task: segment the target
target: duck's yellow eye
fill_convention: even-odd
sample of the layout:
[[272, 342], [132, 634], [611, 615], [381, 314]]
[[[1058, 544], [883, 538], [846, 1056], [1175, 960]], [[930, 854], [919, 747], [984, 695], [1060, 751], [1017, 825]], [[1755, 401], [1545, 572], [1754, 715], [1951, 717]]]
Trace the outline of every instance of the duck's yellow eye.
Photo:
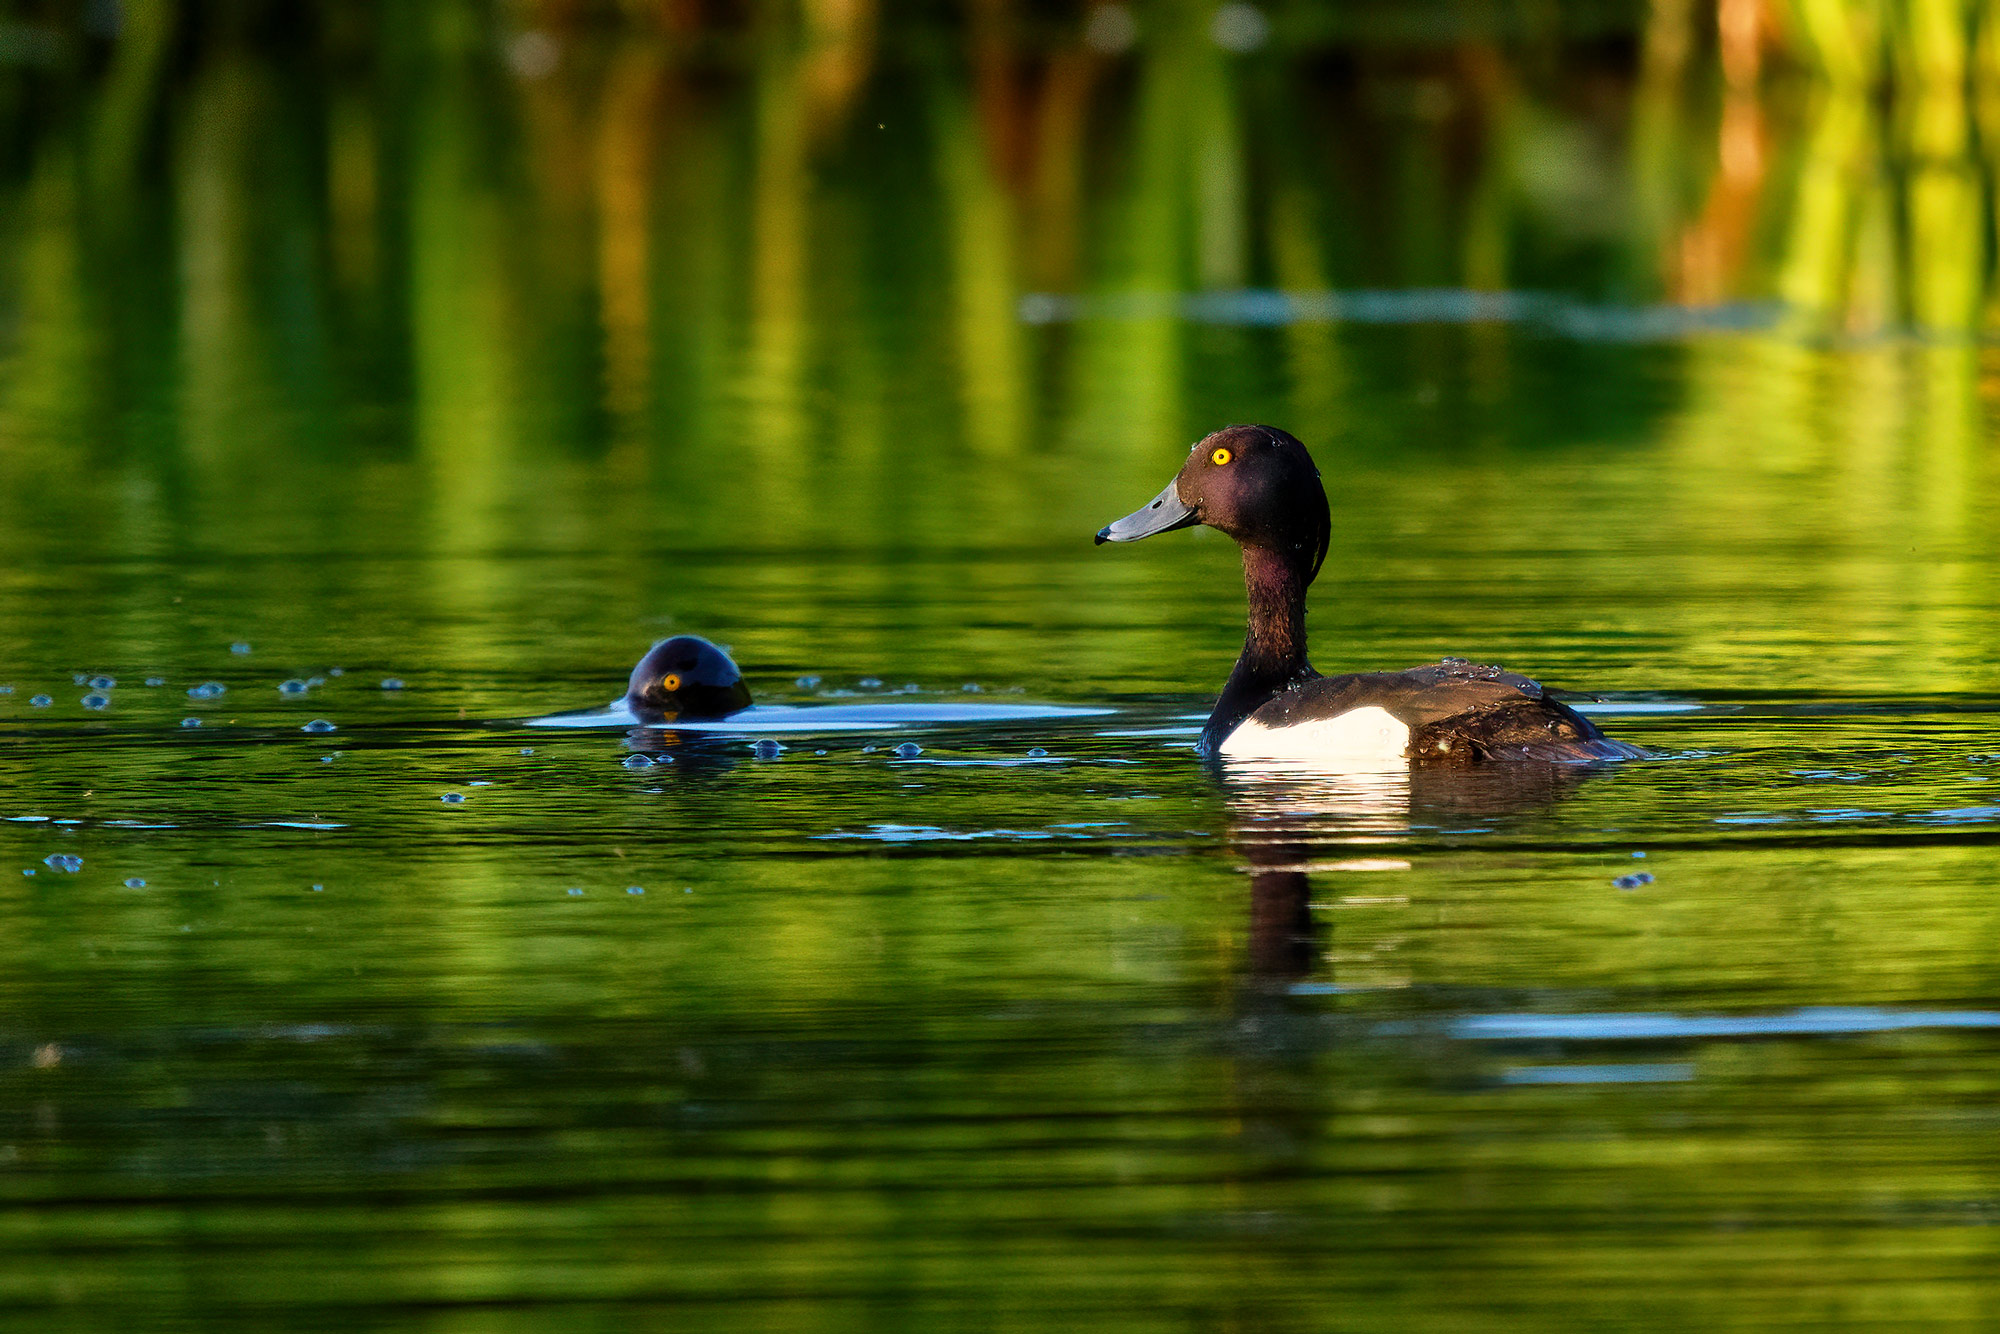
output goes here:
[[663, 678], [662, 685], [665, 690], [669, 692], [677, 691], [681, 685], [681, 678], [676, 674], [669, 674]]
[[1211, 460], [1213, 464], [1220, 466], [1228, 464], [1233, 457], [1232, 451], [1226, 447], [1218, 447], [1211, 453]]

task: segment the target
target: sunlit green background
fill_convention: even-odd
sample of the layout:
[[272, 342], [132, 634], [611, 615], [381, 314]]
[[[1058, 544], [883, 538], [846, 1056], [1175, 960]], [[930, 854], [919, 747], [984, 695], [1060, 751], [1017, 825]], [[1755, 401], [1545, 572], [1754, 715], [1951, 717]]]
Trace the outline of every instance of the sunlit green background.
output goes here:
[[[1967, 0], [1626, 0], [1123, 5], [639, 0], [315, 4], [0, 0], [0, 1206], [0, 1326], [25, 1328], [832, 1329], [1989, 1328], [2000, 1319], [2000, 572], [1999, 11]], [[1199, 531], [1099, 552], [1089, 534], [1155, 493], [1197, 436], [1231, 420], [1278, 423], [1313, 447], [1337, 522], [1311, 616], [1315, 664], [1334, 672], [1466, 654], [1610, 697], [1604, 725], [1664, 757], [1599, 775], [1349, 782], [1208, 772], [1184, 748], [1241, 641], [1241, 587], [1228, 543]], [[509, 720], [603, 703], [648, 642], [680, 630], [726, 642], [765, 701], [916, 686], [906, 701], [1025, 699], [1116, 708], [1106, 720], [924, 729], [915, 761], [832, 734], [759, 762], [742, 741], [532, 730]], [[1474, 1038], [1467, 1016], [1780, 1015], [1863, 1012], [1847, 1035]], [[634, 744], [677, 763], [628, 770]]]

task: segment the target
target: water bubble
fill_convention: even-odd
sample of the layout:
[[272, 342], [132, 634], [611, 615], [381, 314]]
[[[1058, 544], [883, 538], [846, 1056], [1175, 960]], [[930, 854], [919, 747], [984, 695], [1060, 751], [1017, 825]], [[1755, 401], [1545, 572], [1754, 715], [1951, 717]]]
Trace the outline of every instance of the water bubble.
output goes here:
[[319, 763], [328, 764], [334, 762], [336, 755], [327, 755], [320, 757]]
[[519, 750], [519, 754], [526, 756], [531, 756], [535, 754], [535, 749], [531, 747], [524, 747]]
[[329, 733], [337, 730], [336, 725], [327, 719], [315, 719], [302, 726], [301, 731], [309, 733]]
[[248, 642], [238, 641], [230, 644], [230, 652], [235, 655], [249, 655], [252, 651], [252, 647]]
[[78, 855], [57, 853], [43, 859], [45, 865], [53, 869], [69, 873], [74, 873], [80, 870], [84, 860]]
[[1137, 38], [1137, 26], [1131, 10], [1125, 4], [1113, 3], [1099, 6], [1092, 10], [1083, 34], [1084, 42], [1090, 49], [1106, 55], [1117, 55], [1129, 49]]
[[399, 678], [390, 677], [382, 680], [379, 687], [385, 691], [397, 691], [405, 689], [405, 682]]
[[1642, 859], [1646, 858], [1647, 854], [1645, 851], [1634, 851], [1631, 855], [1633, 859]]
[[280, 693], [286, 695], [303, 695], [308, 689], [308, 685], [304, 680], [293, 678], [283, 682], [277, 687]]
[[189, 697], [199, 699], [207, 699], [214, 698], [226, 693], [227, 687], [221, 683], [213, 681], [208, 681], [189, 688], [187, 692]]
[[143, 878], [135, 877], [130, 877], [123, 881], [124, 887], [132, 889], [141, 889], [146, 887], [146, 882]]
[[647, 769], [653, 767], [653, 761], [650, 756], [643, 754], [634, 754], [626, 757], [622, 762], [623, 767], [632, 770]]
[[764, 739], [756, 742], [754, 747], [756, 756], [761, 759], [776, 759], [786, 748], [774, 740]]
[[1616, 877], [1612, 882], [1615, 887], [1622, 889], [1634, 889], [1654, 882], [1654, 877], [1650, 873], [1640, 872]]
[[644, 895], [645, 891], [643, 887], [639, 886], [628, 886], [625, 892], [629, 895], [639, 896]]
[[94, 692], [83, 697], [80, 702], [86, 708], [94, 710], [101, 710], [107, 707], [110, 702], [109, 697], [103, 694]]
[[882, 687], [883, 683], [880, 679], [871, 677], [864, 677], [857, 682], [859, 688], [866, 689], [878, 689]]
[[182, 720], [180, 724], [181, 728], [200, 728], [203, 724], [201, 719], [197, 717], [187, 717]]
[[114, 688], [116, 684], [115, 679], [108, 676], [100, 675], [89, 678], [88, 685], [95, 691], [107, 691]]
[[1255, 50], [1270, 39], [1270, 20], [1264, 17], [1264, 11], [1251, 4], [1224, 4], [1208, 27], [1208, 34], [1222, 50], [1231, 50], [1240, 56]]
[[531, 29], [521, 33], [508, 42], [505, 51], [508, 64], [515, 74], [525, 80], [539, 80], [553, 73], [560, 63], [563, 50], [556, 36], [543, 31]]
[[447, 792], [441, 796], [440, 801], [446, 804], [462, 804], [466, 799], [462, 793], [452, 792]]
[[897, 758], [906, 759], [913, 759], [923, 754], [923, 748], [915, 742], [906, 742], [897, 746], [893, 753]]
[[144, 684], [149, 687], [159, 687], [166, 684], [166, 677], [150, 676], [144, 679]]
[[822, 678], [816, 675], [799, 676], [795, 681], [795, 686], [800, 689], [810, 690], [820, 685]]
[[32, 707], [41, 708], [50, 707], [53, 703], [53, 698], [45, 694], [38, 694], [30, 698], [30, 703]]
[[571, 887], [566, 890], [567, 895], [575, 897], [582, 897], [585, 891], [579, 887]]
[[815, 756], [824, 756], [829, 752], [825, 749], [816, 749], [814, 752]]
[[1027, 753], [1028, 758], [1043, 758], [1047, 757], [1049, 753], [1045, 748], [1036, 747], [1030, 749]]
[[324, 884], [315, 883], [310, 886], [312, 892], [323, 892], [324, 888]]

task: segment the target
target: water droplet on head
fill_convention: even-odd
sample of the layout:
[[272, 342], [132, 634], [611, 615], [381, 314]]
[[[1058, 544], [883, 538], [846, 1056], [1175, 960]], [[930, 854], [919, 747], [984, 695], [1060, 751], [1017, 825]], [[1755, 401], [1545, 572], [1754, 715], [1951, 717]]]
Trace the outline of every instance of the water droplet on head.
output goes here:
[[328, 669], [327, 675], [336, 678], [344, 676], [344, 669], [340, 667], [333, 667]]
[[387, 691], [395, 691], [405, 689], [405, 682], [399, 678], [390, 677], [382, 680], [380, 684], [381, 689]]
[[227, 692], [227, 687], [220, 682], [209, 681], [190, 687], [186, 693], [189, 697], [199, 699], [208, 699], [218, 697]]
[[582, 896], [584, 892], [582, 888], [578, 887], [572, 887], [566, 890], [567, 895], [577, 897]]
[[24, 868], [23, 873], [24, 876], [35, 876], [37, 873], [34, 868]]
[[329, 733], [337, 730], [336, 725], [327, 719], [315, 719], [302, 726], [301, 731], [309, 733]]
[[465, 800], [464, 794], [454, 792], [449, 792], [442, 795], [440, 801], [446, 804], [462, 804]]
[[774, 740], [764, 739], [756, 742], [754, 749], [757, 757], [766, 760], [778, 758], [785, 749], [782, 745]]
[[1028, 758], [1046, 758], [1049, 752], [1045, 748], [1036, 747], [1031, 749], [1027, 752]]
[[524, 747], [519, 750], [519, 754], [526, 756], [531, 756], [535, 754], [534, 748], [530, 747]]
[[308, 685], [304, 680], [293, 678], [283, 682], [277, 687], [280, 693], [286, 695], [303, 695], [308, 689]]
[[857, 683], [858, 687], [864, 689], [880, 689], [883, 683], [879, 678], [867, 677], [860, 679]]
[[310, 886], [312, 892], [323, 892], [325, 885], [316, 883]]
[[107, 707], [110, 701], [108, 696], [94, 692], [83, 697], [80, 702], [86, 709], [101, 710]]
[[1634, 889], [1654, 882], [1654, 878], [1650, 873], [1640, 872], [1632, 874], [1624, 875], [1614, 878], [1613, 883], [1615, 887], [1622, 889]]
[[915, 758], [923, 754], [923, 748], [915, 742], [905, 742], [897, 746], [893, 753], [897, 758], [906, 759]]
[[810, 690], [820, 685], [822, 678], [816, 675], [806, 675], [796, 679], [794, 684], [797, 688]]
[[982, 687], [976, 683], [967, 682], [961, 688], [963, 693], [982, 693]]
[[116, 684], [115, 679], [108, 676], [98, 675], [90, 678], [88, 684], [94, 691], [107, 691], [113, 689]]
[[76, 855], [56, 853], [43, 859], [45, 867], [69, 873], [74, 873], [80, 870], [83, 863], [82, 857]]
[[198, 728], [202, 726], [202, 719], [195, 717], [187, 717], [182, 720], [180, 724], [181, 728]]
[[239, 641], [231, 644], [230, 649], [231, 653], [237, 655], [247, 655], [251, 653], [252, 649], [251, 645], [246, 642]]
[[653, 767], [653, 761], [649, 756], [642, 754], [634, 754], [626, 757], [622, 762], [623, 767], [632, 770], [638, 770]]
[[626, 894], [636, 896], [645, 894], [644, 888], [639, 886], [629, 886], [626, 890]]
[[51, 706], [53, 702], [53, 698], [45, 694], [38, 694], [30, 698], [30, 703], [32, 707], [43, 708]]
[[162, 677], [152, 676], [144, 679], [144, 684], [149, 687], [159, 687], [166, 684], [166, 678]]
[[143, 878], [135, 877], [131, 877], [124, 880], [123, 883], [126, 888], [139, 889], [146, 887], [146, 882]]

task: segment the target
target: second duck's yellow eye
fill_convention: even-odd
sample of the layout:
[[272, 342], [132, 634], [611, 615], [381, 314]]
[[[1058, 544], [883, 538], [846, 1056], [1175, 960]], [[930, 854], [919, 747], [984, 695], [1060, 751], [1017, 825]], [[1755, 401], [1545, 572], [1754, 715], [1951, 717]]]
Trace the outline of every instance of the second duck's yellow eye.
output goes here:
[[668, 674], [662, 681], [663, 688], [669, 692], [677, 691], [681, 685], [681, 678], [676, 674]]
[[1218, 447], [1211, 453], [1211, 460], [1213, 464], [1220, 466], [1228, 464], [1233, 457], [1232, 451], [1226, 447]]

